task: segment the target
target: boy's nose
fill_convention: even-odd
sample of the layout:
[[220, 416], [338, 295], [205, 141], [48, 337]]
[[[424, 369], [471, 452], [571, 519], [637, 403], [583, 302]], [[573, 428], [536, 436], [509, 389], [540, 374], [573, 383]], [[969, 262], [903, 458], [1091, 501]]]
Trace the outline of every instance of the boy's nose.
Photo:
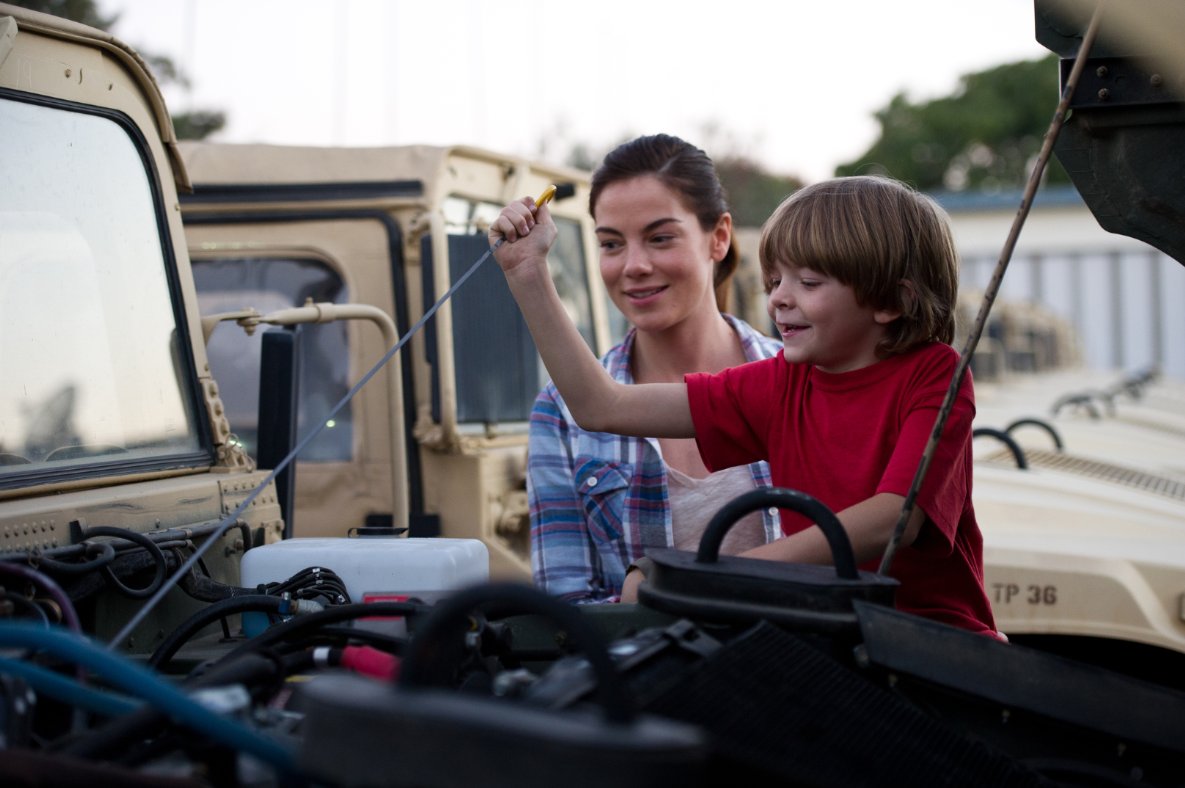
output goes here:
[[788, 308], [793, 306], [793, 296], [787, 283], [784, 280], [771, 290], [768, 296], [769, 305], [772, 307], [784, 307]]

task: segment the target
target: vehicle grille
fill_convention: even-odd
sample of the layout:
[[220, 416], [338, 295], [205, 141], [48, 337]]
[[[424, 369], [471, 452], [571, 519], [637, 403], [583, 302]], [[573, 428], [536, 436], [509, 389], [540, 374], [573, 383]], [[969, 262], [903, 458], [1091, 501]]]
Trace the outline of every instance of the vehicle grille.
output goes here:
[[[1185, 501], [1185, 481], [1178, 478], [1162, 476], [1105, 462], [1078, 457], [1043, 449], [1025, 449], [1024, 453], [1030, 467], [1054, 470], [1146, 491], [1179, 501]], [[982, 456], [978, 462], [1015, 466], [1017, 462], [1009, 450], [1005, 449]]]

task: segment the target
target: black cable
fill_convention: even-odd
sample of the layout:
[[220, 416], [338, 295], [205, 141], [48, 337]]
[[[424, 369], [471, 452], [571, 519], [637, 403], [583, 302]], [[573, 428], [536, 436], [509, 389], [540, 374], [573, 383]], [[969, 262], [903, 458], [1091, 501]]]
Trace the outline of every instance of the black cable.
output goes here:
[[[50, 557], [44, 553], [28, 553], [20, 556], [20, 560], [25, 561], [34, 560], [39, 568], [50, 573], [73, 576], [87, 574], [104, 567], [115, 559], [115, 548], [110, 542], [88, 542], [83, 549], [84, 560], [78, 563], [62, 561]], [[97, 555], [92, 559], [87, 558], [92, 553]]]
[[408, 638], [360, 627], [323, 627], [313, 634], [306, 636], [302, 634], [302, 642], [281, 641], [273, 646], [278, 653], [287, 654], [316, 645], [360, 643], [394, 655], [400, 655], [408, 644]]
[[244, 654], [254, 652], [286, 640], [293, 640], [328, 624], [374, 616], [394, 615], [411, 616], [420, 615], [432, 609], [428, 604], [407, 602], [376, 602], [363, 604], [357, 603], [333, 607], [319, 612], [301, 616], [271, 627], [263, 633], [240, 645], [218, 660], [218, 664], [236, 659]]
[[152, 539], [146, 535], [126, 529], [107, 526], [98, 526], [87, 529], [87, 538], [94, 536], [107, 536], [116, 537], [136, 544], [143, 548], [153, 560], [155, 567], [153, 580], [144, 588], [133, 588], [124, 584], [116, 575], [110, 564], [104, 565], [101, 570], [107, 581], [121, 593], [131, 598], [138, 599], [148, 598], [160, 588], [167, 575], [167, 560], [162, 551]]
[[451, 657], [463, 640], [474, 610], [494, 607], [503, 612], [528, 613], [542, 615], [555, 622], [581, 649], [597, 680], [597, 697], [607, 722], [614, 724], [628, 724], [636, 718], [637, 710], [623, 678], [617, 673], [603, 636], [576, 607], [531, 586], [503, 582], [461, 589], [438, 603], [422, 621], [403, 661], [399, 681], [400, 690], [447, 685], [457, 664]]
[[[54, 751], [81, 758], [113, 759], [131, 744], [159, 732], [168, 724], [168, 714], [154, 706], [145, 707], [113, 720], [81, 736], [55, 742], [49, 748]], [[283, 663], [267, 654], [251, 654], [233, 662], [213, 668], [184, 682], [184, 689], [191, 690], [223, 685], [239, 684], [254, 690], [253, 697], [269, 686], [278, 684], [285, 674]]]
[[332, 570], [314, 565], [299, 571], [286, 580], [260, 585], [260, 591], [270, 594], [290, 593], [301, 598], [311, 598], [321, 595], [335, 604], [346, 604], [352, 602], [343, 580]]
[[169, 635], [153, 653], [146, 664], [150, 667], [160, 670], [184, 644], [194, 634], [216, 620], [241, 612], [250, 611], [278, 612], [289, 601], [283, 598], [264, 595], [250, 595], [230, 598], [216, 602], [192, 615]]
[[5, 595], [0, 595], [0, 600], [7, 600], [26, 610], [31, 610], [38, 619], [48, 627], [50, 624], [50, 620], [45, 610], [34, 600], [19, 594]]

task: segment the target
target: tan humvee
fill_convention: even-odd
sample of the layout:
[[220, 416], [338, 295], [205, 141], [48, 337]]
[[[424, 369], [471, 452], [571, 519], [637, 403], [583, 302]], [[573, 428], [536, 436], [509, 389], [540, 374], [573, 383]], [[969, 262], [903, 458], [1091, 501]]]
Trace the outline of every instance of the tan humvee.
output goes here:
[[[231, 427], [251, 451], [256, 444], [259, 341], [232, 323], [241, 309], [264, 313], [314, 302], [358, 305], [390, 317], [401, 336], [488, 250], [484, 230], [503, 204], [518, 196], [540, 193], [551, 182], [566, 188], [550, 206], [561, 233], [552, 260], [556, 280], [585, 339], [599, 355], [611, 345], [610, 316], [596, 264], [588, 200], [588, 173], [541, 165], [479, 149], [459, 147], [328, 148], [182, 143], [179, 147], [195, 190], [181, 202], [204, 317], [229, 316], [210, 335], [209, 353], [214, 374], [237, 381], [223, 386]], [[380, 374], [308, 445], [296, 467], [293, 535], [341, 536], [369, 524], [410, 526], [412, 533], [478, 538], [488, 544], [493, 576], [529, 578], [528, 517], [525, 491], [526, 426], [533, 400], [547, 377], [493, 259], [483, 264], [391, 362], [394, 382]], [[340, 397], [386, 353], [393, 339], [374, 326], [353, 322], [303, 328], [300, 436], [319, 425]]]
[[[146, 65], [132, 50], [101, 31], [8, 5], [0, 7], [0, 274], [0, 552], [62, 556], [100, 526], [173, 539], [172, 555], [187, 555], [266, 477], [233, 442], [218, 388], [208, 368], [177, 194], [188, 182], [176, 151], [170, 118]], [[282, 523], [274, 489], [269, 486], [206, 555], [205, 565], [212, 578], [231, 584], [238, 581], [238, 558], [246, 547], [281, 536]], [[80, 609], [83, 627], [102, 639], [114, 636], [144, 603], [104, 587]], [[166, 624], [200, 605], [176, 589], [118, 646], [140, 653], [153, 649], [165, 633]], [[112, 534], [107, 532], [76, 551], [88, 555]]]

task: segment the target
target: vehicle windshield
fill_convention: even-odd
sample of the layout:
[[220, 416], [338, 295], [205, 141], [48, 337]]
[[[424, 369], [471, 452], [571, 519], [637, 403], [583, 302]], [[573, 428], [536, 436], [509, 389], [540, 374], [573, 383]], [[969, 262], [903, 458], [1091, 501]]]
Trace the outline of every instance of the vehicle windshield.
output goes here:
[[[345, 303], [346, 283], [328, 264], [317, 259], [267, 254], [240, 254], [194, 257], [192, 264], [201, 313], [207, 315], [253, 307], [262, 314], [303, 305], [309, 298], [314, 302]], [[217, 381], [232, 429], [249, 455], [258, 456], [260, 369], [264, 332], [287, 330], [264, 326], [249, 336], [234, 323], [220, 323], [207, 341], [207, 353], [212, 373]], [[345, 321], [322, 324], [301, 325], [297, 438], [303, 438], [340, 400], [350, 389], [350, 349]], [[316, 462], [349, 461], [353, 455], [352, 407], [346, 406], [301, 453], [300, 460]]]
[[[453, 348], [457, 380], [457, 423], [489, 423], [526, 422], [538, 392], [549, 378], [498, 267], [490, 265], [478, 270], [472, 282], [453, 296], [454, 312], [468, 318], [453, 322]], [[574, 219], [555, 216], [558, 236], [548, 258], [552, 278], [567, 313], [590, 348], [596, 348], [580, 224]], [[450, 238], [450, 274], [454, 281], [488, 248], [484, 229], [496, 218], [502, 206], [450, 196], [443, 205], [445, 225]]]
[[0, 173], [0, 383], [0, 488], [75, 479], [82, 475], [131, 472], [200, 461], [203, 453], [195, 415], [192, 366], [181, 342], [160, 234], [152, 183], [137, 145], [122, 125], [111, 118], [57, 106], [36, 105], [0, 94]]

